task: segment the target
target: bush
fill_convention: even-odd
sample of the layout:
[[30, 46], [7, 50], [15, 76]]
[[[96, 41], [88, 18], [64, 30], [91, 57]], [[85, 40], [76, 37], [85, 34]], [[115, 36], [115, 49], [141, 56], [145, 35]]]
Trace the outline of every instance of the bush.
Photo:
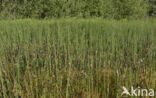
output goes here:
[[5, 17], [22, 18], [51, 18], [70, 17], [84, 17], [82, 18], [94, 17], [113, 18], [117, 19], [128, 18], [139, 18], [143, 17], [147, 15], [148, 4], [147, 0], [114, 0], [116, 1], [110, 0], [74, 0], [76, 1], [70, 0], [15, 0], [17, 1], [11, 0], [7, 1], [1, 0], [1, 8], [0, 6], [1, 12], [1, 17]]
[[149, 6], [149, 16], [153, 16], [156, 17], [156, 0], [149, 0], [150, 5]]

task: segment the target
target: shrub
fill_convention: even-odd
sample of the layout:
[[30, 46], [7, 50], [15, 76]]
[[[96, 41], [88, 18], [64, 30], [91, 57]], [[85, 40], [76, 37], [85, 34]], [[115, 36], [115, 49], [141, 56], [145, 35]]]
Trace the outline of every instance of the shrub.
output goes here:
[[[1, 12], [1, 17], [8, 17], [21, 18], [19, 17], [28, 18], [51, 18], [70, 17], [81, 17], [85, 18], [92, 17], [113, 18], [117, 19], [128, 18], [141, 18], [147, 15], [148, 7], [147, 7], [149, 3], [148, 4], [147, 0], [114, 0], [116, 1], [110, 0], [74, 0], [76, 1], [70, 0], [19, 0], [13, 1], [15, 0], [3, 1], [5, 0], [1, 1], [1, 8], [0, 6]], [[153, 11], [153, 7], [149, 8]]]

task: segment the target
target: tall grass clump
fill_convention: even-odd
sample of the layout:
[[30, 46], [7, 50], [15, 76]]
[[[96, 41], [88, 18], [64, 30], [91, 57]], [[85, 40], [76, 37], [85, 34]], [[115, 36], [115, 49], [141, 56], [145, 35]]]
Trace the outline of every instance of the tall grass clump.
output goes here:
[[7, 98], [19, 97], [23, 98], [55, 98], [117, 98], [121, 98], [122, 86], [131, 87], [131, 86], [145, 88], [149, 89], [150, 88], [156, 89], [156, 41], [156, 21], [130, 21], [100, 20], [96, 19], [94, 20], [49, 20], [51, 21], [44, 20], [40, 21], [36, 20], [22, 20], [0, 21], [0, 97]]

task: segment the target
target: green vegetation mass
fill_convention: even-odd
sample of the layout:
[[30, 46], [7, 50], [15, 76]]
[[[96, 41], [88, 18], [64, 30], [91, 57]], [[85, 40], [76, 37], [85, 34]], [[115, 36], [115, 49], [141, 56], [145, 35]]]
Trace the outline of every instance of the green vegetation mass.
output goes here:
[[0, 97], [7, 98], [21, 97], [22, 98], [121, 98], [122, 86], [129, 88], [132, 86], [136, 87], [140, 86], [142, 88], [151, 88], [156, 89], [156, 27], [156, 20], [140, 21], [128, 21], [124, 20], [120, 21], [110, 20], [102, 20], [98, 19], [92, 20], [77, 20], [71, 19], [73, 20], [49, 20], [51, 21], [24, 20], [0, 21]]
[[0, 0], [0, 17], [1, 19], [5, 19], [12, 18], [10, 19], [29, 18], [36, 18], [40, 19], [47, 18], [57, 18], [76, 17], [80, 18], [97, 17], [106, 18], [121, 19], [125, 18], [132, 19], [149, 17], [150, 16], [155, 17], [156, 15], [156, 1], [154, 0]]

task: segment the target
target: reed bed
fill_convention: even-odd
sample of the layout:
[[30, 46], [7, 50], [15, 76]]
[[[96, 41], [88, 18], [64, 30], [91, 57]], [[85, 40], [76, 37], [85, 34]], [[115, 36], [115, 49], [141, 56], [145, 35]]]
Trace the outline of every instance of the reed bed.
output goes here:
[[120, 21], [112, 20], [90, 19], [82, 20], [84, 19], [75, 20], [77, 19], [43, 20], [39, 20], [27, 19], [25, 20], [0, 21], [0, 97], [7, 98], [55, 98], [121, 98], [122, 86], [124, 86], [130, 89], [131, 86], [145, 88], [152, 88], [156, 90], [156, 20], [142, 21], [139, 20], [135, 21], [125, 21], [127, 20]]

